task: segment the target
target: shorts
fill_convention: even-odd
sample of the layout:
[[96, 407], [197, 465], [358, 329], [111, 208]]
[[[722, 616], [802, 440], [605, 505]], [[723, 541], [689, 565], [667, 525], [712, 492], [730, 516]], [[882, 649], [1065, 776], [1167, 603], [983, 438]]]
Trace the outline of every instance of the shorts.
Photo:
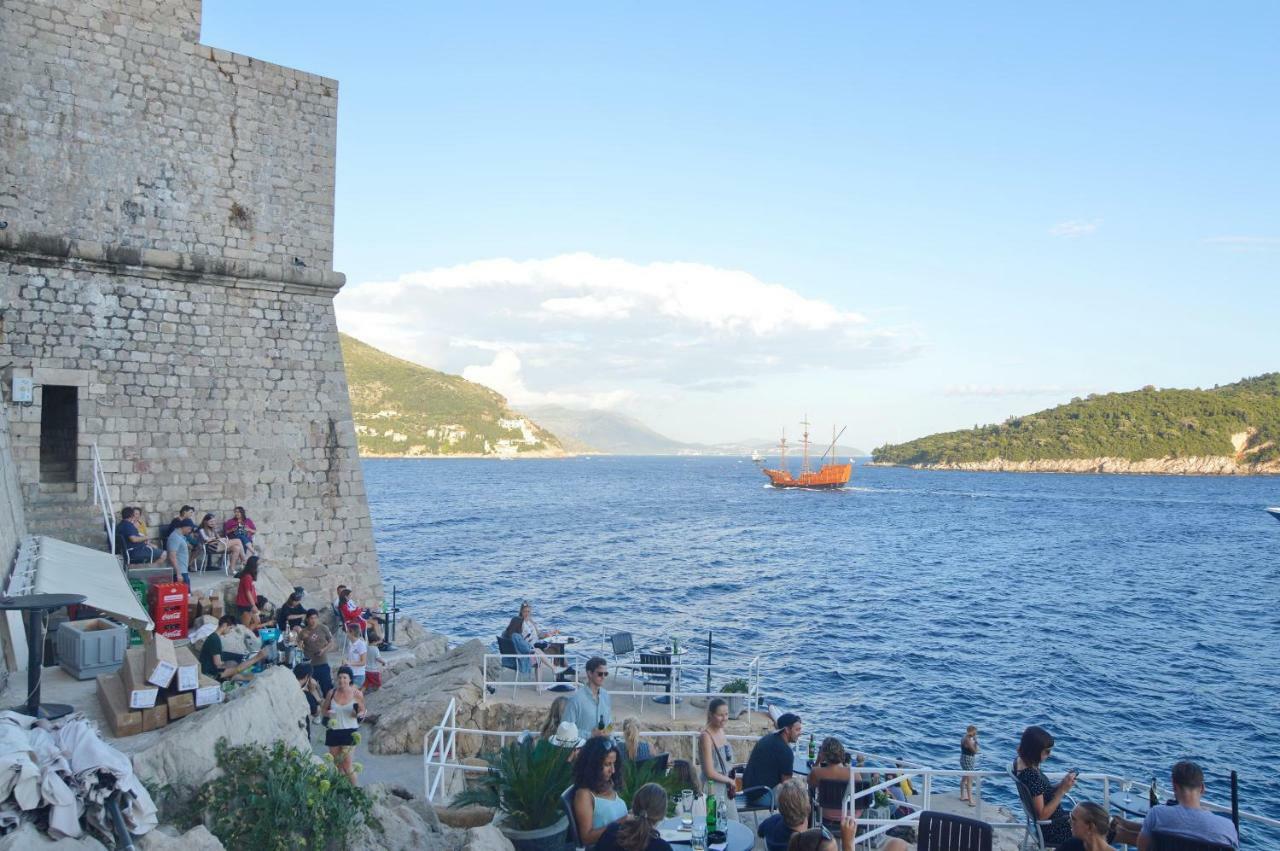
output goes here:
[[327, 729], [325, 739], [325, 745], [328, 747], [350, 747], [355, 745], [354, 738], [355, 729]]
[[365, 690], [375, 690], [381, 687], [382, 684], [381, 671], [366, 671], [364, 683], [365, 683]]
[[247, 606], [237, 605], [237, 613], [241, 615], [248, 614], [254, 610], [254, 606]]
[[976, 770], [976, 754], [962, 753], [960, 757], [960, 764], [962, 769], [968, 771]]

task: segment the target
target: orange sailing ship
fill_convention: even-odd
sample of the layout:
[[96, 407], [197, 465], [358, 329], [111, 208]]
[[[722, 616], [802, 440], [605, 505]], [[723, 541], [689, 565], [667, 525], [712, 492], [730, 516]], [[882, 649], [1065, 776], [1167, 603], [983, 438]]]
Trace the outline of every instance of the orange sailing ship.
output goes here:
[[828, 449], [819, 460], [820, 468], [816, 471], [811, 469], [809, 455], [809, 423], [806, 419], [801, 423], [805, 430], [802, 435], [803, 461], [799, 476], [793, 477], [786, 464], [787, 443], [784, 432], [779, 444], [780, 454], [779, 469], [763, 468], [763, 472], [769, 478], [771, 486], [778, 488], [837, 489], [845, 487], [851, 477], [852, 463], [839, 464], [835, 463], [828, 464], [820, 463], [830, 455], [834, 462], [836, 443], [844, 428], [837, 435], [833, 425], [833, 439]]

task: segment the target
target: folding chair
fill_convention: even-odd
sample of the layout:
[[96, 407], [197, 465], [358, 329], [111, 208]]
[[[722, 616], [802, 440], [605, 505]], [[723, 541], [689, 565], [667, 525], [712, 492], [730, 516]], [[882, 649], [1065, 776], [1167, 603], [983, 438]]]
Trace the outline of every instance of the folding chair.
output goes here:
[[[519, 664], [522, 660], [514, 657], [518, 652], [513, 642], [510, 638], [499, 635], [497, 639], [498, 650], [502, 657], [500, 661], [502, 668], [509, 669], [514, 672], [513, 687], [513, 700], [516, 696], [521, 674]], [[532, 680], [532, 657], [529, 657], [530, 676]]]
[[993, 851], [993, 830], [990, 824], [975, 819], [933, 811], [923, 811], [917, 824], [917, 851]]

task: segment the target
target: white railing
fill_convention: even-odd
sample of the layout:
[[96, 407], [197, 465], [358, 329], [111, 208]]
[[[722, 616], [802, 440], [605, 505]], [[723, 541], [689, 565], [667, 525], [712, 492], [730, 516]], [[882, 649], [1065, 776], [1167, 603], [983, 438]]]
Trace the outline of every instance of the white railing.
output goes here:
[[[639, 697], [643, 709], [645, 697], [662, 697], [669, 705], [671, 718], [675, 718], [678, 703], [687, 698], [737, 698], [743, 700], [747, 708], [758, 712], [760, 705], [761, 657], [757, 654], [747, 662], [745, 670], [725, 671], [723, 666], [712, 666], [696, 663], [675, 661], [667, 663], [616, 662], [613, 667], [632, 671], [631, 688], [607, 687], [610, 697], [628, 696]], [[490, 687], [496, 693], [500, 688], [511, 687], [513, 699], [519, 689], [538, 688], [556, 685], [555, 680], [539, 680], [534, 676], [522, 681], [520, 667], [533, 664], [534, 657], [528, 654], [487, 653], [484, 657], [484, 701], [488, 702]], [[718, 672], [719, 678], [744, 679], [747, 684], [747, 692], [710, 691], [684, 685], [687, 673], [693, 672], [689, 679], [702, 679], [706, 674]], [[576, 665], [581, 673], [586, 654], [567, 652], [563, 654], [547, 654], [548, 658]], [[510, 679], [503, 679], [503, 672], [512, 670], [501, 665], [504, 660], [515, 660], [517, 665]], [[647, 685], [646, 675], [657, 676], [652, 686]], [[498, 679], [489, 679], [490, 668], [496, 669]], [[625, 682], [621, 678], [612, 683]]]
[[[936, 781], [956, 781], [965, 776], [974, 777], [977, 789], [987, 779], [1008, 784], [1013, 821], [986, 822], [998, 830], [1022, 830], [1026, 828], [1012, 775], [1006, 770], [933, 769], [913, 762], [853, 750], [853, 756], [866, 758], [865, 764], [852, 768], [862, 776], [880, 774], [882, 779], [860, 790], [852, 790], [844, 805], [846, 814], [855, 809], [865, 810], [857, 822], [866, 830], [855, 839], [855, 844], [870, 844], [895, 827], [916, 824], [922, 811], [933, 809], [933, 796], [940, 793]], [[452, 699], [440, 723], [424, 736], [424, 765], [427, 798], [434, 803], [444, 803], [438, 799], [446, 772], [483, 773], [489, 771], [486, 766], [462, 764], [457, 760], [456, 743], [458, 734], [497, 740], [498, 747], [526, 735], [526, 731], [496, 731], [456, 726], [456, 707]], [[886, 792], [900, 784], [905, 777], [916, 790], [916, 799], [903, 802], [891, 797], [887, 805], [890, 810], [900, 807], [911, 811], [901, 818], [872, 817], [868, 813], [877, 792]], [[1078, 777], [1078, 784], [1098, 783], [1101, 787], [1101, 805], [1110, 811], [1113, 784], [1120, 786], [1131, 780], [1120, 775], [1103, 772], [1083, 772]], [[646, 739], [688, 739], [693, 753], [699, 731], [642, 731], [639, 736]], [[1239, 818], [1280, 830], [1280, 820], [1240, 810]], [[1230, 815], [1230, 807], [1203, 799], [1202, 807]], [[758, 741], [757, 735], [726, 735], [728, 741]], [[985, 807], [990, 802], [979, 795], [979, 807], [973, 814], [984, 821]], [[1141, 783], [1133, 783], [1138, 789], [1146, 789]]]
[[98, 446], [95, 441], [91, 446], [93, 470], [94, 499], [102, 514], [105, 532], [109, 539], [109, 546], [111, 554], [116, 555], [115, 515], [99, 451]]

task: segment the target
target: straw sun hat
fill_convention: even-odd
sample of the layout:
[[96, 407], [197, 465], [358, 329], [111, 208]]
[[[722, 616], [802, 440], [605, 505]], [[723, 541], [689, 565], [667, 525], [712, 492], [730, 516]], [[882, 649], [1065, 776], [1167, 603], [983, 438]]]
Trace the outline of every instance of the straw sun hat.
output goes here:
[[550, 740], [553, 744], [561, 747], [572, 748], [580, 747], [584, 741], [579, 735], [577, 727], [573, 722], [567, 721], [563, 721], [559, 725], [555, 733]]

